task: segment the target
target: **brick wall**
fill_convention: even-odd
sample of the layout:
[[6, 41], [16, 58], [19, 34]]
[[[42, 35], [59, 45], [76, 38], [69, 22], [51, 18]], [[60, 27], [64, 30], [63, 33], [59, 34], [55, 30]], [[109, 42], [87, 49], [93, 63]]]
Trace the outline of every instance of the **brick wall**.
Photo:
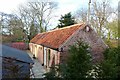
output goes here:
[[[69, 38], [59, 49], [63, 48], [63, 52], [64, 50], [65, 52], [68, 51], [69, 47], [77, 42], [77, 40], [80, 40], [81, 39], [87, 43], [89, 43], [87, 44], [91, 47], [90, 51], [92, 52], [93, 62], [101, 61], [103, 58], [103, 54], [102, 53], [107, 47], [105, 43], [103, 41], [97, 34], [94, 30], [90, 29], [90, 31], [86, 32], [85, 29], [86, 28], [79, 30], [78, 31], [74, 33], [74, 35]], [[68, 53], [64, 54], [62, 52], [61, 57], [64, 59], [62, 60], [66, 59], [66, 55]], [[64, 56], [65, 58], [63, 58]]]
[[60, 55], [60, 63], [59, 61], [60, 65], [62, 63], [66, 63], [66, 62], [68, 58], [68, 52], [61, 52]]
[[27, 43], [23, 42], [14, 42], [12, 43], [4, 43], [4, 45], [8, 46], [21, 50], [28, 50], [29, 46]]

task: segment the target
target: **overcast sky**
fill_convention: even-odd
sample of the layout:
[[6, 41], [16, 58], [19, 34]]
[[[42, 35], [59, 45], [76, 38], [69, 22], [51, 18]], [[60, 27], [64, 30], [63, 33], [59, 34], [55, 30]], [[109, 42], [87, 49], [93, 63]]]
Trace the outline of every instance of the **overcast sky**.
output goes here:
[[[61, 14], [64, 14], [69, 12], [72, 11], [72, 12], [79, 8], [83, 6], [87, 6], [89, 0], [53, 0], [59, 3], [58, 7]], [[0, 12], [11, 13], [15, 10], [16, 10], [19, 5], [19, 4], [23, 4], [27, 1], [31, 1], [29, 0], [0, 0]], [[118, 5], [118, 1], [120, 0], [111, 0], [112, 6], [117, 6]], [[96, 0], [91, 0], [94, 1]]]
[[[82, 7], [86, 7], [87, 9], [88, 1], [90, 0], [53, 0], [57, 2], [58, 2], [58, 9], [56, 11], [57, 17], [61, 17], [59, 16], [62, 15], [63, 15], [69, 12], [73, 12], [73, 14], [75, 10], [76, 12], [76, 10], [81, 8]], [[29, 0], [0, 0], [0, 12], [11, 13], [15, 12], [20, 4], [24, 4], [28, 1], [31, 1]], [[109, 3], [111, 3], [113, 7], [117, 7], [118, 5], [118, 1], [120, 1], [120, 0], [111, 0], [111, 2]], [[94, 1], [96, 0], [91, 0]], [[55, 19], [57, 20], [58, 18]], [[50, 1], [52, 0], [48, 0]]]

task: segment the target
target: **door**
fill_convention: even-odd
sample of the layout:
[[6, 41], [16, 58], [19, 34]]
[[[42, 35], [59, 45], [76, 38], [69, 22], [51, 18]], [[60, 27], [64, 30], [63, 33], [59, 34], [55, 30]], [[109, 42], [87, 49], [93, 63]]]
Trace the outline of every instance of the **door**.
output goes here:
[[44, 63], [45, 67], [47, 63], [46, 64], [47, 55], [45, 54], [47, 54], [46, 50], [47, 51], [46, 49], [48, 48], [44, 47]]
[[38, 59], [41, 63], [42, 65], [43, 63], [43, 55], [42, 57], [43, 54], [41, 48], [39, 46], [37, 57], [38, 55]]

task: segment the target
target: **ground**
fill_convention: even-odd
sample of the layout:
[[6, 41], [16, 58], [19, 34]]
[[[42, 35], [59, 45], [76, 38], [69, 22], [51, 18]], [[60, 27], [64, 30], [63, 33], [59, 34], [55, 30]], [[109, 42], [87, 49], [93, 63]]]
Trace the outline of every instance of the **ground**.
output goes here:
[[45, 72], [45, 70], [41, 64], [38, 60], [39, 59], [34, 59], [31, 57], [33, 57], [31, 52], [29, 51], [27, 51], [27, 52], [32, 59], [34, 62], [34, 64], [32, 70], [34, 74], [34, 76], [33, 74], [34, 78], [43, 78], [43, 76], [42, 76]]

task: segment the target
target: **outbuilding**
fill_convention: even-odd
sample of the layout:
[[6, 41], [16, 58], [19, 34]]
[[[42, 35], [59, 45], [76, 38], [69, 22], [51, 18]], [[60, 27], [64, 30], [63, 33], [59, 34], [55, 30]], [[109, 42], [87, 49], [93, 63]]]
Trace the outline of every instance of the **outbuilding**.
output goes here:
[[2, 61], [2, 76], [3, 80], [5, 78], [30, 78], [30, 69], [33, 67], [31, 66], [35, 63], [33, 61], [26, 52], [20, 50], [10, 47], [0, 44], [0, 45], [2, 48], [2, 52], [0, 52], [0, 54], [2, 54], [0, 57]]
[[69, 56], [68, 50], [70, 46], [75, 44], [77, 41], [81, 39], [87, 43], [88, 43], [91, 48], [90, 50], [92, 54], [91, 53], [93, 60], [93, 62], [97, 62], [102, 60], [103, 59], [103, 55], [102, 53], [107, 47], [107, 46], [104, 42], [92, 28], [88, 25], [84, 23], [80, 23], [82, 24], [77, 24], [73, 25], [58, 29], [50, 31], [37, 34], [30, 42], [29, 44], [30, 50], [37, 59], [38, 57], [38, 59], [44, 67], [48, 68], [52, 66], [52, 65], [56, 65], [62, 63], [66, 61], [68, 54]]

